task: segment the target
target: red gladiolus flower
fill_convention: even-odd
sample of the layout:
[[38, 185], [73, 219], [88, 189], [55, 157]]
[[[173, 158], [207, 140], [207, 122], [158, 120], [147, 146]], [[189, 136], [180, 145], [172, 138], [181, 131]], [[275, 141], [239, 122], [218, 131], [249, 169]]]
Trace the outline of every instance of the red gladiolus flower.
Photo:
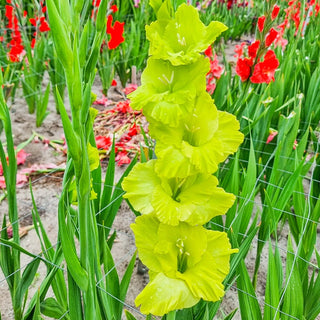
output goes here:
[[135, 124], [137, 123], [134, 123], [129, 130], [128, 133], [129, 136], [132, 137], [140, 133], [140, 127]]
[[216, 87], [216, 83], [213, 81], [215, 81], [214, 78], [210, 78], [212, 79], [209, 79], [207, 84], [206, 86], [206, 90], [211, 96], [214, 92]]
[[275, 137], [278, 133], [278, 131], [272, 129], [269, 131], [269, 135], [267, 139], [266, 144], [269, 144]]
[[117, 82], [114, 78], [111, 83], [111, 86], [117, 86]]
[[118, 10], [118, 9], [117, 5], [112, 5], [111, 8], [110, 8], [113, 13], [117, 12]]
[[120, 166], [124, 164], [128, 164], [132, 161], [131, 160], [128, 156], [128, 152], [126, 151], [121, 151], [117, 153], [115, 160], [116, 161], [118, 166]]
[[36, 27], [36, 22], [38, 18], [30, 18], [29, 20], [32, 25]]
[[138, 86], [135, 84], [128, 84], [124, 90], [123, 90], [125, 94], [126, 95], [127, 95], [132, 92], [136, 90]]
[[273, 28], [271, 28], [268, 35], [267, 36], [265, 42], [266, 47], [269, 47], [277, 37], [278, 35], [278, 31], [277, 31]]
[[123, 113], [131, 113], [133, 111], [131, 107], [130, 108], [129, 100], [125, 100], [127, 101], [122, 101], [118, 102], [116, 107], [116, 111]]
[[13, 17], [13, 7], [8, 5], [5, 5], [5, 16], [9, 19], [7, 20], [11, 21]]
[[27, 15], [27, 11], [25, 9], [23, 12], [23, 17], [26, 17]]
[[112, 144], [112, 139], [110, 137], [98, 135], [98, 136], [95, 137], [95, 141], [96, 143], [97, 149], [101, 149], [108, 150]]
[[269, 83], [271, 80], [274, 81], [274, 75], [275, 71], [279, 65], [279, 63], [274, 52], [270, 49], [266, 54], [264, 58], [264, 61], [260, 62], [255, 65], [253, 73], [250, 79], [252, 83]]
[[210, 45], [204, 52], [204, 54], [208, 57], [212, 57], [213, 53], [212, 51], [212, 47]]
[[247, 43], [243, 42], [239, 45], [236, 45], [235, 48], [235, 52], [237, 54], [233, 56], [236, 58], [238, 58], [242, 56], [243, 52], [243, 48], [246, 44]]
[[280, 9], [281, 8], [277, 5], [276, 4], [273, 8], [271, 16], [272, 21], [273, 20], [278, 16]]
[[45, 13], [47, 9], [46, 5], [45, 7], [44, 5], [41, 10], [43, 14], [44, 13]]
[[220, 65], [216, 54], [213, 58], [214, 59], [210, 59], [210, 70], [207, 75], [209, 75], [211, 77], [218, 78], [218, 79], [220, 78], [223, 71], [223, 67]]
[[261, 41], [257, 40], [254, 42], [249, 46], [248, 47], [248, 53], [250, 57], [254, 59], [255, 57], [256, 59], [257, 52], [259, 48], [260, 44], [260, 42]]
[[98, 7], [99, 7], [101, 0], [95, 0], [97, 1], [93, 0], [93, 6]]
[[31, 48], [33, 49], [35, 45], [36, 41], [36, 40], [34, 37], [31, 42]]
[[242, 81], [246, 81], [250, 76], [251, 72], [251, 68], [253, 64], [253, 60], [248, 58], [239, 58], [237, 61], [236, 68], [236, 72], [240, 77]]
[[110, 40], [108, 42], [108, 48], [110, 49], [114, 49], [120, 45], [125, 40], [123, 36], [124, 28], [124, 23], [125, 22], [121, 23], [118, 21], [115, 22], [113, 26], [112, 25], [113, 18], [110, 14], [107, 19], [107, 34], [111, 35], [110, 36]]
[[264, 28], [264, 25], [266, 18], [265, 16], [262, 16], [258, 18], [258, 22], [257, 23], [259, 31], [262, 32]]
[[22, 149], [21, 150], [17, 152], [16, 157], [17, 161], [17, 165], [24, 164], [26, 160], [27, 156], [31, 155], [27, 153]]
[[40, 24], [39, 31], [42, 32], [50, 31], [50, 28], [48, 24], [45, 20], [45, 17], [41, 17], [40, 20]]

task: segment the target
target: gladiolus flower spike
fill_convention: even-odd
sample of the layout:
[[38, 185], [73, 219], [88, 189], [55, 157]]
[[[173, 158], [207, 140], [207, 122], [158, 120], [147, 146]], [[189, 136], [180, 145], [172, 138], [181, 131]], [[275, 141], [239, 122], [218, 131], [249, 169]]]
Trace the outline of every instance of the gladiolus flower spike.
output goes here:
[[[207, 55], [212, 54], [207, 49], [215, 39], [226, 28], [222, 23], [212, 22], [207, 27], [200, 21], [198, 12], [194, 7], [183, 4], [177, 9], [175, 16], [171, 17], [171, 0], [165, 0], [158, 12], [161, 12], [161, 22], [153, 22], [147, 29], [147, 36], [150, 42], [149, 58], [141, 79], [142, 85], [129, 95], [132, 109], [142, 110], [149, 123], [149, 135], [157, 140], [155, 152], [157, 158], [144, 163], [137, 164], [123, 181], [122, 186], [126, 193], [124, 197], [128, 199], [134, 209], [142, 214], [131, 227], [134, 232], [140, 259], [149, 268], [150, 282], [134, 301], [141, 308], [141, 312], [161, 316], [174, 310], [192, 307], [202, 299], [208, 301], [218, 301], [224, 294], [224, 287], [222, 283], [229, 271], [229, 256], [238, 249], [231, 249], [226, 233], [207, 230], [203, 226], [215, 216], [225, 214], [236, 198], [218, 186], [218, 179], [211, 174], [218, 169], [219, 164], [236, 151], [243, 139], [243, 135], [239, 131], [239, 124], [234, 116], [226, 112], [218, 111], [211, 97], [206, 91], [206, 78], [210, 68], [209, 58], [201, 54], [206, 50]], [[191, 28], [189, 21], [194, 21]]]

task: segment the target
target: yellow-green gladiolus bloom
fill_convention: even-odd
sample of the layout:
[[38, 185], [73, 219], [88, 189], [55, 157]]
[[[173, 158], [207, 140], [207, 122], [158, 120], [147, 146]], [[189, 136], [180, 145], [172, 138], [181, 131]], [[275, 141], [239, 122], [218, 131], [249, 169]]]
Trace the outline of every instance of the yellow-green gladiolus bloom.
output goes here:
[[183, 124], [176, 128], [166, 127], [155, 122], [151, 122], [150, 129], [150, 133], [157, 141], [155, 152], [159, 160], [156, 166], [156, 171], [167, 177], [185, 177], [197, 172], [213, 174], [218, 168], [219, 163], [225, 161], [228, 156], [236, 151], [243, 140], [243, 135], [239, 130], [240, 126], [235, 116], [223, 111], [218, 111], [211, 98], [206, 92], [198, 96], [195, 100], [193, 110]]
[[183, 65], [192, 63], [199, 57], [201, 52], [208, 48], [223, 31], [227, 30], [226, 26], [220, 22], [212, 21], [207, 27], [201, 22], [197, 9], [192, 6], [185, 4], [181, 4], [177, 10], [173, 19], [168, 20], [164, 20], [163, 16], [157, 21], [146, 27], [146, 34], [147, 38], [150, 42], [149, 54], [158, 59], [168, 60], [173, 65]]
[[233, 194], [226, 193], [222, 188], [217, 187], [218, 181], [216, 177], [210, 174], [197, 174], [184, 178], [168, 178], [158, 175], [155, 169], [156, 164], [158, 160], [150, 160], [149, 162], [136, 164], [130, 173], [123, 181], [122, 186], [127, 193], [123, 196], [129, 200], [134, 209], [144, 214], [154, 214], [162, 223], [166, 223], [172, 225], [178, 225], [181, 220], [192, 225], [202, 225], [209, 221], [215, 216], [225, 214], [228, 209], [232, 206], [235, 198]]
[[224, 287], [222, 283], [229, 271], [229, 260], [232, 253], [237, 252], [237, 248], [232, 250], [226, 233], [208, 230], [200, 226], [192, 226], [183, 222], [176, 226], [172, 226], [160, 223], [158, 219], [151, 215], [144, 215], [136, 218], [136, 223], [131, 225], [135, 235], [137, 247], [141, 261], [149, 268], [150, 282], [138, 296], [135, 301], [136, 305], [141, 307], [141, 313], [161, 316], [173, 310], [192, 307], [201, 299], [208, 301], [218, 301], [224, 294]]

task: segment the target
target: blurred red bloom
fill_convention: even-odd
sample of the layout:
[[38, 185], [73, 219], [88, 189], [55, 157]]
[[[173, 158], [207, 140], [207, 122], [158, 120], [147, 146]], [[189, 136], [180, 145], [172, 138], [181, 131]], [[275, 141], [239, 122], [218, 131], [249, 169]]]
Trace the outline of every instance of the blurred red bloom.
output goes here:
[[108, 150], [112, 144], [112, 139], [110, 137], [98, 135], [98, 136], [95, 137], [96, 145], [98, 149], [101, 149]]
[[110, 40], [108, 42], [108, 48], [110, 49], [114, 49], [120, 45], [125, 40], [123, 36], [124, 28], [124, 23], [125, 22], [121, 23], [118, 21], [115, 22], [113, 26], [112, 25], [113, 18], [110, 14], [107, 19], [107, 34], [111, 35], [110, 36]]
[[125, 94], [126, 95], [127, 95], [132, 92], [136, 90], [138, 86], [135, 84], [130, 83], [130, 84], [127, 85], [123, 90]]
[[278, 16], [280, 9], [281, 8], [277, 5], [274, 5], [271, 16], [272, 20], [273, 20]]
[[129, 100], [125, 100], [127, 101], [122, 101], [118, 102], [116, 107], [116, 111], [123, 113], [128, 113], [126, 112], [131, 113], [133, 111], [131, 107], [130, 108]]
[[271, 129], [270, 128], [268, 139], [267, 137], [266, 144], [269, 144], [275, 137], [278, 133], [278, 131]]
[[211, 44], [204, 52], [204, 54], [208, 57], [212, 57], [213, 54]]
[[257, 21], [259, 31], [262, 32], [264, 28], [264, 25], [266, 18], [265, 16], [262, 16], [258, 18], [258, 23]]
[[118, 166], [120, 166], [124, 164], [128, 164], [132, 161], [131, 160], [128, 156], [128, 152], [126, 151], [121, 151], [117, 153], [115, 160], [116, 161]]
[[117, 12], [118, 10], [118, 9], [117, 5], [112, 5], [111, 8], [110, 8], [113, 13]]
[[242, 56], [243, 52], [243, 48], [246, 44], [247, 43], [243, 42], [239, 45], [236, 45], [235, 47], [235, 51], [236, 55], [234, 57], [238, 58]]
[[275, 71], [279, 65], [279, 63], [274, 52], [275, 51], [269, 50], [266, 54], [264, 58], [264, 61], [257, 63], [254, 68], [253, 73], [250, 79], [252, 83], [269, 83], [272, 79], [274, 82], [274, 75]]
[[216, 55], [212, 58], [214, 59], [210, 59], [210, 72], [209, 70], [208, 75], [213, 76], [215, 78], [220, 78], [221, 75], [223, 71], [223, 66], [219, 65], [219, 62], [217, 58], [217, 55]]
[[240, 77], [242, 81], [246, 81], [250, 76], [251, 72], [251, 68], [253, 64], [253, 62], [252, 58], [239, 58], [237, 61], [236, 68], [236, 72]]
[[277, 31], [273, 28], [271, 28], [266, 38], [265, 43], [266, 47], [269, 47], [274, 41], [276, 39], [278, 35], [278, 31]]
[[257, 52], [259, 48], [260, 44], [260, 42], [261, 41], [257, 40], [255, 41], [249, 46], [248, 47], [248, 54], [250, 57], [251, 58], [256, 58]]
[[97, 1], [93, 0], [93, 4], [92, 2], [93, 6], [98, 7], [99, 7], [101, 0], [95, 0]]
[[132, 137], [140, 133], [140, 127], [135, 124], [137, 123], [134, 123], [129, 129], [128, 134], [131, 138]]
[[40, 22], [42, 22], [40, 24], [39, 31], [42, 32], [50, 31], [50, 28], [48, 24], [45, 20], [45, 17], [41, 17], [43, 18], [40, 18]]
[[16, 157], [17, 161], [17, 165], [24, 164], [26, 160], [27, 156], [31, 155], [27, 153], [22, 149], [19, 152], [18, 150]]
[[111, 83], [111, 86], [117, 86], [117, 82], [114, 78]]
[[206, 86], [206, 90], [211, 96], [214, 92], [216, 87], [216, 84], [214, 80], [213, 82], [211, 78], [209, 81], [208, 79], [208, 82]]

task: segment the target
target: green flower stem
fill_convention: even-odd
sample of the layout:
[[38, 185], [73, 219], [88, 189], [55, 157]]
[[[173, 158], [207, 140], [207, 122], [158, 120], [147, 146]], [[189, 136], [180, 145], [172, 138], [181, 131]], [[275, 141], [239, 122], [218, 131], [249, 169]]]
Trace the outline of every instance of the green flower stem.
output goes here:
[[[8, 165], [2, 143], [0, 143], [0, 153], [6, 185], [7, 191], [8, 208], [9, 220], [12, 226], [13, 236], [13, 240], [18, 246], [20, 243], [18, 215], [16, 193], [16, 184], [17, 164], [14, 145], [11, 122], [9, 111], [4, 99], [3, 90], [0, 88], [0, 118], [3, 124], [7, 143]], [[13, 270], [15, 270], [14, 275], [10, 275], [13, 279], [13, 285], [10, 289], [14, 312], [15, 319], [20, 319], [22, 315], [22, 305], [16, 305], [15, 295], [16, 296], [17, 289], [21, 279], [20, 266], [20, 250], [12, 250], [12, 254]], [[3, 82], [2, 74], [0, 71], [0, 86], [2, 86]]]

